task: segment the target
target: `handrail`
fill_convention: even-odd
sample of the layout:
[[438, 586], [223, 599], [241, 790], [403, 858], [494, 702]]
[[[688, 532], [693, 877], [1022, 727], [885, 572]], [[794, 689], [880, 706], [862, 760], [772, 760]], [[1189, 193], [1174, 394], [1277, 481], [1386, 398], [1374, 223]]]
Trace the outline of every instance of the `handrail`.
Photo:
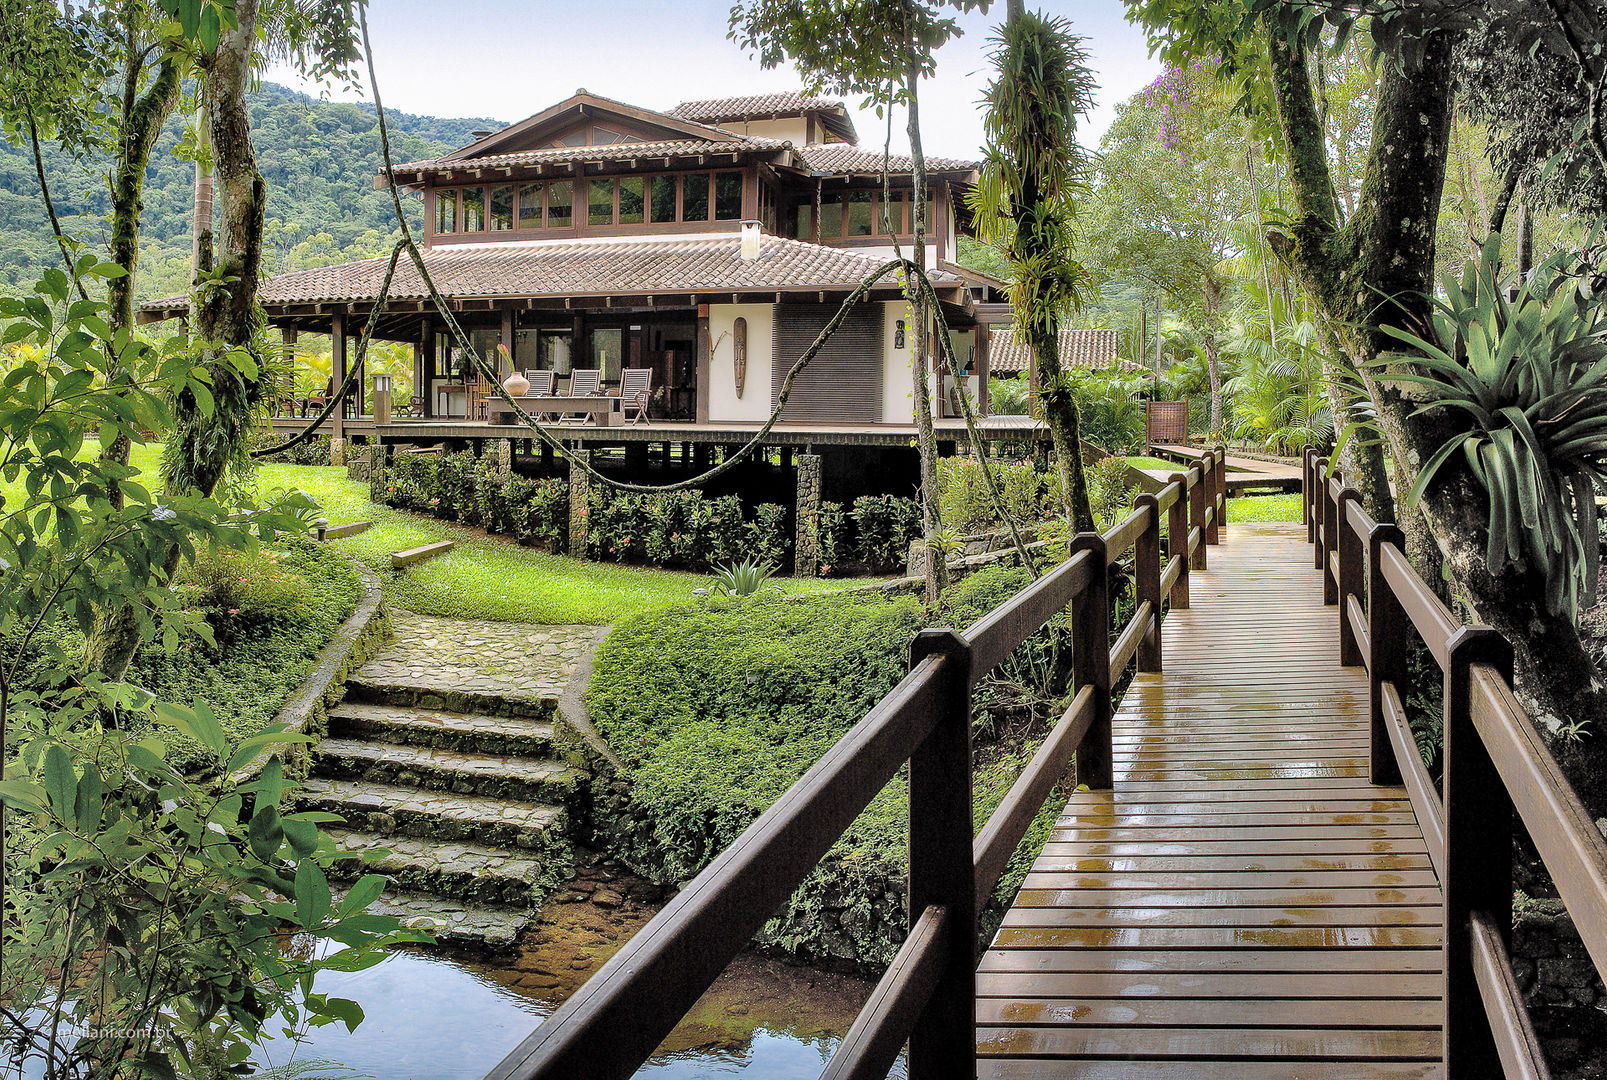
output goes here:
[[[1204, 452], [1156, 494], [1139, 494], [1132, 512], [1107, 533], [1074, 536], [1066, 560], [960, 634], [947, 629], [922, 630], [911, 646], [911, 672], [570, 998], [488, 1074], [488, 1080], [624, 1080], [633, 1073], [907, 760], [910, 786], [909, 935], [850, 1031], [836, 1049], [824, 1075], [839, 1080], [885, 1076], [908, 1039], [910, 1080], [934, 1080], [974, 1072], [976, 911], [985, 903], [1041, 806], [1075, 758], [1077, 780], [1095, 789], [1112, 785], [1111, 685], [1131, 661], [1144, 673], [1162, 670], [1160, 626], [1165, 610], [1187, 608], [1190, 568], [1199, 568], [1225, 517], [1224, 450]], [[972, 821], [970, 703], [975, 683], [1060, 612], [1069, 608], [1072, 701], [1005, 798], [979, 832]], [[1111, 646], [1109, 566], [1130, 557], [1137, 605]]]
[[[1442, 1037], [1446, 1080], [1501, 1076], [1540, 1080], [1549, 1076], [1512, 970], [1510, 956], [1513, 819], [1521, 820], [1575, 924], [1598, 973], [1607, 976], [1607, 844], [1513, 692], [1511, 646], [1489, 626], [1464, 626], [1407, 562], [1401, 530], [1366, 514], [1359, 495], [1310, 447], [1303, 455], [1302, 514], [1317, 568], [1323, 571], [1325, 602], [1338, 605], [1341, 663], [1365, 667], [1370, 687], [1371, 773], [1374, 784], [1404, 784], [1442, 888], [1445, 962], [1445, 1020]], [[1401, 700], [1409, 634], [1421, 639], [1445, 674], [1443, 797], [1439, 796], [1416, 747]]]

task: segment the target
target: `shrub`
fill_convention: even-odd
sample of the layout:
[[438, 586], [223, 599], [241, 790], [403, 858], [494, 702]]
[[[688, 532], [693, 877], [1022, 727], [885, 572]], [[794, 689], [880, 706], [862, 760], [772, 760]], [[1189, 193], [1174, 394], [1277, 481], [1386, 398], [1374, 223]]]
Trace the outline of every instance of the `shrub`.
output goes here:
[[[286, 451], [260, 460], [267, 462], [304, 466], [326, 466], [330, 464], [331, 456], [330, 440], [328, 436], [317, 435], [305, 441], [297, 444]], [[248, 444], [250, 450], [255, 451], [283, 444], [289, 436], [278, 432], [268, 431], [251, 436]]]
[[195, 562], [179, 573], [179, 586], [189, 606], [205, 609], [214, 625], [224, 621], [242, 623], [287, 618], [295, 614], [309, 596], [309, 586], [306, 578], [292, 570], [285, 553], [260, 547], [256, 551], [204, 550], [198, 553]]
[[1029, 379], [1024, 375], [1012, 377], [990, 378], [989, 389], [991, 409], [994, 414], [1005, 415], [1024, 415], [1028, 413], [1031, 399]]
[[853, 514], [859, 556], [874, 573], [890, 573], [901, 569], [906, 565], [909, 543], [920, 535], [919, 514], [914, 500], [885, 495], [861, 497], [855, 500]]
[[751, 537], [751, 557], [757, 561], [779, 568], [789, 563], [792, 538], [788, 528], [788, 516], [786, 508], [777, 504], [762, 504], [755, 509], [755, 520], [748, 526]]
[[818, 528], [819, 532], [820, 572], [821, 576], [838, 576], [846, 571], [845, 565], [853, 556], [852, 521], [840, 502], [823, 502], [820, 510]]
[[[948, 457], [938, 461], [939, 504], [942, 521], [964, 535], [1001, 527], [1004, 523], [995, 511], [980, 464], [969, 457]], [[999, 484], [1005, 513], [1019, 525], [1036, 522], [1046, 515], [1044, 478], [1029, 464], [1014, 465], [995, 461], [990, 468]]]

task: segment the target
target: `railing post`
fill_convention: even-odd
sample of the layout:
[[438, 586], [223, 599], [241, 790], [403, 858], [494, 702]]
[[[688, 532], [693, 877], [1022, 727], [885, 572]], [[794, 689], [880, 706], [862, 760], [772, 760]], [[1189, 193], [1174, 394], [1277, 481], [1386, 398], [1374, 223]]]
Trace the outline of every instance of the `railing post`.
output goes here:
[[1113, 781], [1111, 730], [1110, 629], [1107, 549], [1103, 537], [1096, 533], [1079, 533], [1073, 539], [1068, 553], [1073, 556], [1082, 551], [1091, 551], [1094, 561], [1089, 586], [1071, 601], [1072, 663], [1072, 693], [1085, 685], [1093, 690], [1093, 712], [1088, 731], [1077, 753], [1076, 768], [1078, 782], [1094, 790], [1111, 788]]
[[[1333, 484], [1326, 480], [1321, 485], [1323, 522], [1322, 545], [1319, 564], [1323, 572], [1324, 604], [1334, 604], [1338, 602], [1338, 583], [1333, 571], [1333, 560], [1329, 556], [1337, 551], [1338, 533], [1338, 503], [1332, 492]], [[1342, 475], [1336, 471], [1331, 479], [1342, 484]]]
[[1472, 722], [1470, 703], [1472, 665], [1493, 665], [1509, 681], [1512, 676], [1512, 651], [1508, 642], [1488, 626], [1463, 626], [1448, 641], [1444, 685], [1444, 768], [1445, 848], [1442, 890], [1444, 909], [1444, 1006], [1443, 1049], [1446, 1080], [1467, 1080], [1504, 1075], [1473, 966], [1472, 915], [1486, 915], [1501, 931], [1503, 943], [1510, 947], [1512, 887], [1513, 808], [1511, 798]]
[[1315, 543], [1315, 525], [1312, 513], [1312, 475], [1315, 452], [1313, 446], [1307, 445], [1302, 450], [1302, 503], [1303, 523], [1305, 525], [1307, 544]]
[[1163, 664], [1160, 628], [1162, 608], [1161, 582], [1162, 566], [1160, 536], [1160, 512], [1156, 495], [1145, 491], [1134, 498], [1134, 506], [1148, 511], [1145, 529], [1135, 541], [1135, 596], [1140, 607], [1147, 600], [1151, 605], [1151, 624], [1143, 633], [1136, 655], [1138, 672], [1161, 672]]
[[909, 767], [909, 924], [910, 928], [929, 905], [947, 908], [949, 931], [942, 974], [909, 1039], [908, 1074], [911, 1080], [975, 1076], [975, 960], [973, 952], [977, 934], [974, 892], [971, 727], [970, 722], [971, 646], [950, 629], [923, 629], [911, 644], [911, 668], [933, 654], [943, 655], [946, 691], [932, 731], [911, 756]]
[[1322, 534], [1323, 512], [1325, 497], [1325, 481], [1323, 477], [1327, 463], [1326, 459], [1318, 458], [1312, 462], [1312, 468], [1310, 492], [1312, 523], [1311, 529], [1314, 551], [1314, 568], [1322, 569], [1324, 560], [1324, 546]]
[[1216, 443], [1216, 529], [1220, 532], [1228, 532], [1228, 447]]
[[1218, 476], [1214, 451], [1207, 450], [1200, 458], [1202, 473], [1201, 477], [1205, 504], [1209, 512], [1209, 524], [1204, 530], [1203, 541], [1205, 545], [1216, 546], [1219, 542], [1220, 509], [1218, 509], [1217, 488]]
[[1370, 693], [1370, 780], [1374, 785], [1393, 786], [1402, 783], [1400, 764], [1395, 755], [1384, 712], [1382, 685], [1388, 681], [1398, 688], [1403, 685], [1407, 670], [1408, 634], [1412, 629], [1407, 615], [1381, 571], [1382, 549], [1385, 545], [1404, 546], [1404, 535], [1396, 525], [1379, 523], [1372, 526], [1367, 541], [1367, 607], [1371, 664], [1369, 673]]
[[1178, 496], [1168, 509], [1167, 545], [1169, 561], [1174, 556], [1182, 555], [1180, 571], [1171, 591], [1170, 605], [1173, 610], [1186, 610], [1190, 607], [1189, 580], [1191, 561], [1188, 551], [1188, 512], [1187, 477], [1181, 473], [1172, 473], [1168, 481], [1179, 485]]
[[1201, 542], [1194, 551], [1191, 561], [1192, 568], [1198, 570], [1208, 569], [1206, 534], [1204, 526], [1206, 481], [1203, 465], [1198, 461], [1187, 470], [1194, 484], [1186, 490], [1189, 506], [1189, 530], [1191, 534], [1195, 528], [1201, 529]]
[[1340, 494], [1336, 502], [1337, 540], [1339, 571], [1337, 584], [1338, 596], [1340, 666], [1362, 666], [1364, 662], [1359, 642], [1348, 612], [1348, 598], [1353, 595], [1360, 599], [1364, 591], [1365, 562], [1365, 550], [1363, 538], [1351, 525], [1348, 518], [1348, 507], [1352, 502], [1360, 507], [1361, 499], [1359, 492], [1347, 487]]

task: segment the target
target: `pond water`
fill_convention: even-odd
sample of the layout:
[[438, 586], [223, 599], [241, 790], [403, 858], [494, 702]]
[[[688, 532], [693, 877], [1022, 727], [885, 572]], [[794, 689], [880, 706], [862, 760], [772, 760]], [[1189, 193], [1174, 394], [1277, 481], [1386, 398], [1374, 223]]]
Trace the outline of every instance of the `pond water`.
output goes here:
[[[359, 1001], [367, 1017], [354, 1033], [338, 1024], [310, 1031], [295, 1045], [284, 1039], [261, 1050], [256, 1064], [278, 1076], [389, 1080], [478, 1080], [590, 976], [654, 912], [650, 906], [626, 903], [611, 911], [585, 903], [551, 905], [515, 954], [488, 959], [438, 951], [398, 951], [375, 967], [356, 973], [328, 973], [319, 977], [319, 991]], [[636, 1075], [653, 1080], [698, 1080], [739, 1076], [744, 1080], [813, 1080], [873, 989], [870, 981], [745, 955], [734, 962]], [[892, 1076], [904, 1077], [902, 1062]]]

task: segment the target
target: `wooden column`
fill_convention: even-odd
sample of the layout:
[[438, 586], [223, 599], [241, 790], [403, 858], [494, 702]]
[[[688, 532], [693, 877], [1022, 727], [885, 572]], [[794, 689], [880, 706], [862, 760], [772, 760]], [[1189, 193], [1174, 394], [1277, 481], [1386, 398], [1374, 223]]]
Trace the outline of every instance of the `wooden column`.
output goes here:
[[1162, 648], [1160, 630], [1162, 604], [1161, 583], [1162, 568], [1160, 534], [1161, 515], [1156, 495], [1145, 491], [1134, 499], [1135, 509], [1145, 509], [1148, 515], [1145, 528], [1135, 542], [1134, 555], [1135, 596], [1139, 604], [1151, 603], [1151, 623], [1142, 633], [1137, 654], [1137, 670], [1141, 672], [1160, 672], [1162, 668]]
[[1384, 707], [1383, 683], [1392, 683], [1399, 691], [1407, 674], [1409, 634], [1415, 633], [1409, 618], [1380, 569], [1383, 547], [1388, 544], [1403, 550], [1404, 536], [1400, 529], [1393, 524], [1374, 524], [1367, 541], [1369, 571], [1367, 575], [1369, 644], [1371, 650], [1369, 715], [1370, 719], [1370, 780], [1374, 785], [1391, 786], [1402, 784], [1400, 765], [1394, 753]]
[[697, 423], [708, 423], [710, 418], [711, 352], [709, 305], [700, 303], [697, 310], [695, 356], [695, 417]]
[[1179, 574], [1172, 588], [1170, 602], [1173, 610], [1186, 610], [1190, 607], [1189, 574], [1191, 563], [1188, 551], [1188, 510], [1187, 477], [1181, 473], [1172, 473], [1167, 482], [1179, 484], [1179, 494], [1168, 510], [1168, 558], [1181, 557], [1181, 566]]
[[1070, 548], [1072, 558], [1086, 550], [1092, 557], [1090, 582], [1087, 588], [1072, 599], [1071, 608], [1073, 694], [1085, 686], [1092, 690], [1092, 717], [1083, 743], [1076, 756], [1077, 781], [1093, 790], [1110, 789], [1113, 783], [1110, 654], [1109, 638], [1110, 614], [1108, 589], [1109, 565], [1105, 541], [1099, 533], [1080, 533], [1073, 538]]
[[976, 360], [978, 380], [978, 395], [977, 408], [979, 415], [985, 417], [991, 415], [991, 401], [990, 384], [991, 378], [989, 348], [991, 338], [990, 327], [985, 324], [978, 324], [976, 331]]
[[423, 397], [423, 415], [428, 418], [434, 418], [435, 398], [433, 383], [437, 374], [438, 362], [436, 346], [436, 336], [432, 321], [427, 318], [422, 321], [421, 338], [421, 345], [423, 356], [424, 379], [421, 392]]
[[1338, 602], [1340, 665], [1345, 666], [1363, 666], [1364, 658], [1349, 612], [1351, 598], [1355, 598], [1359, 604], [1365, 588], [1365, 540], [1348, 521], [1348, 510], [1351, 505], [1361, 506], [1361, 495], [1348, 486], [1339, 496], [1336, 511], [1338, 526]]
[[497, 368], [499, 375], [499, 380], [504, 379], [516, 369], [515, 348], [515, 327], [514, 312], [512, 308], [502, 310], [501, 317], [501, 344], [506, 348], [508, 355], [506, 361], [499, 360]]
[[[331, 319], [332, 382], [331, 387], [333, 392], [338, 393], [343, 385], [347, 376], [347, 354], [344, 315], [337, 314]], [[342, 402], [334, 411], [332, 418], [334, 438], [344, 439], [343, 420], [346, 404]]]

